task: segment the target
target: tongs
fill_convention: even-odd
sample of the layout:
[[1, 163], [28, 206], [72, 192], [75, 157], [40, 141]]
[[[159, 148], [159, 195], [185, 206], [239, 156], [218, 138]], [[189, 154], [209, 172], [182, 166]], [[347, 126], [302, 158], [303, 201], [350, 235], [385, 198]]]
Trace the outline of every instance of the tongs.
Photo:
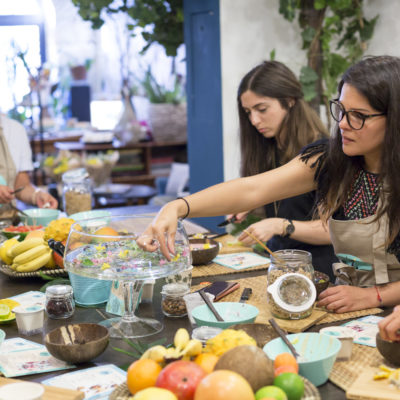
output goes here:
[[62, 257], [64, 257], [65, 247], [62, 242], [54, 240], [55, 239], [49, 239], [48, 242], [49, 247], [59, 255]]

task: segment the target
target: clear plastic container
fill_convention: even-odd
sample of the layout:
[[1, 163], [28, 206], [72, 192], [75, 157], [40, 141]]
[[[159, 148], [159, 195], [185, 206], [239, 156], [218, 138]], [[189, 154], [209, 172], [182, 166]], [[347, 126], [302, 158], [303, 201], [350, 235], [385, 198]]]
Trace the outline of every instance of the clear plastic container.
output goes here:
[[69, 215], [84, 211], [92, 210], [92, 184], [87, 171], [83, 168], [78, 168], [64, 173], [62, 177], [63, 187], [63, 201], [64, 211]]
[[73, 288], [69, 285], [53, 285], [46, 288], [46, 295], [45, 310], [49, 318], [56, 319], [62, 319], [71, 317], [74, 313], [75, 309], [75, 305], [73, 297]]
[[314, 279], [314, 270], [311, 261], [311, 255], [309, 252], [300, 250], [280, 250], [275, 252], [277, 257], [271, 256], [271, 262], [268, 271], [268, 301], [270, 310], [273, 316], [283, 319], [299, 319], [308, 317], [312, 312], [316, 296], [316, 291], [313, 283]]
[[186, 284], [180, 283], [171, 283], [163, 286], [161, 291], [162, 299], [161, 301], [162, 311], [165, 316], [172, 317], [183, 317], [187, 315], [187, 310], [185, 301], [183, 297], [191, 291]]

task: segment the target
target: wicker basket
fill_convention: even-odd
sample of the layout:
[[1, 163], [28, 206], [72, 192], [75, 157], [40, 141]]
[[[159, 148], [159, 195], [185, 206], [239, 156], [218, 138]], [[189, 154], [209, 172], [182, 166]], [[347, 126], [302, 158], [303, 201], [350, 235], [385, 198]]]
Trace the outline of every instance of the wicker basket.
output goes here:
[[149, 121], [153, 137], [156, 142], [168, 142], [185, 141], [187, 137], [187, 120], [186, 103], [177, 105], [168, 103], [162, 104], [156, 104], [150, 103], [149, 108]]

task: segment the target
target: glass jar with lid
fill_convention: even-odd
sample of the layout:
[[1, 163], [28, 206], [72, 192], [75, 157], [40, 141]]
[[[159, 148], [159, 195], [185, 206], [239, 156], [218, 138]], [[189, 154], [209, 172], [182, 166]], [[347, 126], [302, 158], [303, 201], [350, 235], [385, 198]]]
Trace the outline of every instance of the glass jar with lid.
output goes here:
[[63, 187], [63, 199], [64, 211], [69, 215], [84, 211], [92, 210], [92, 185], [87, 171], [83, 168], [78, 168], [64, 173], [62, 177]]
[[311, 315], [316, 296], [316, 291], [314, 283], [314, 270], [311, 262], [312, 256], [308, 251], [287, 249], [274, 252], [275, 256], [271, 256], [271, 262], [268, 271], [268, 301], [270, 310], [273, 316], [284, 319], [298, 319], [305, 318]]
[[182, 317], [187, 315], [187, 310], [185, 301], [183, 297], [190, 292], [188, 285], [181, 283], [171, 283], [163, 286], [161, 291], [162, 299], [161, 301], [162, 311], [165, 316], [172, 317]]
[[73, 315], [75, 309], [75, 305], [73, 297], [73, 290], [72, 286], [68, 285], [51, 285], [46, 288], [45, 310], [49, 318], [55, 319], [59, 319], [68, 318]]

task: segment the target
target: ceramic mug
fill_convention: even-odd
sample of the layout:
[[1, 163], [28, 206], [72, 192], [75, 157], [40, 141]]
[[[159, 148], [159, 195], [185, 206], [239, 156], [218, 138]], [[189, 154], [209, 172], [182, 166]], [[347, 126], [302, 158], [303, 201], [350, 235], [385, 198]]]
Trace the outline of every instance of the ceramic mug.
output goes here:
[[188, 285], [188, 287], [191, 287], [193, 266], [190, 266], [190, 267], [176, 274], [173, 274], [165, 277], [165, 280], [167, 284], [174, 283], [184, 283]]

